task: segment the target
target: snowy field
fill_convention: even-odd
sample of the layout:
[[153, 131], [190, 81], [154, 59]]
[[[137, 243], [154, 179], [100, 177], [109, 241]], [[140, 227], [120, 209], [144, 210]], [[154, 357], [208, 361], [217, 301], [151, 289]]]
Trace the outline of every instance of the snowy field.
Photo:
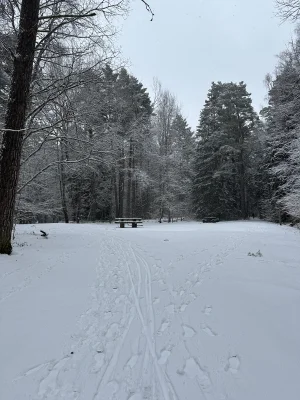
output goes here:
[[[296, 229], [260, 222], [243, 222], [208, 224], [185, 222], [159, 224], [151, 222], [138, 229], [120, 229], [113, 224], [80, 224], [18, 225], [13, 256], [0, 256], [0, 400], [60, 400], [286, 400], [300, 400], [300, 233]], [[49, 240], [39, 236], [39, 228], [49, 232]]]

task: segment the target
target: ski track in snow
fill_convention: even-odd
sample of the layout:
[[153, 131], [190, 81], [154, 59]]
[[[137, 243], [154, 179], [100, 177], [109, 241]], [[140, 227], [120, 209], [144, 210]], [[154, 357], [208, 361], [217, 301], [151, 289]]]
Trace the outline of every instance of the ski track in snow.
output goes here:
[[[157, 338], [163, 337], [169, 329], [174, 319], [178, 320], [182, 328], [181, 337], [187, 342], [200, 335], [195, 328], [184, 321], [185, 309], [197, 298], [202, 284], [212, 269], [221, 265], [226, 257], [240, 244], [244, 237], [242, 236], [221, 252], [199, 265], [190, 273], [183, 286], [176, 288], [167, 284], [168, 280], [167, 271], [156, 266], [156, 273], [152, 276], [152, 267], [144, 256], [142, 251], [123, 239], [108, 234], [99, 246], [99, 259], [96, 267], [97, 277], [94, 289], [91, 308], [84, 313], [79, 321], [80, 331], [73, 338], [72, 353], [59, 359], [30, 368], [16, 379], [22, 379], [31, 374], [35, 374], [40, 377], [37, 391], [34, 400], [53, 400], [61, 398], [72, 400], [137, 400], [141, 399], [166, 400], [180, 400], [176, 388], [176, 382], [173, 382], [168, 372], [168, 364], [172, 355], [173, 345], [157, 349]], [[203, 398], [207, 400], [217, 399], [214, 394], [208, 371], [204, 371], [185, 343], [185, 365], [177, 372], [196, 383]], [[155, 280], [159, 284], [161, 292], [169, 295], [169, 303], [165, 308], [165, 314], [157, 328], [155, 322], [155, 307], [161, 303], [160, 297], [153, 297], [152, 285]], [[228, 359], [225, 370], [237, 375], [240, 365], [240, 359], [236, 356]], [[202, 331], [213, 338], [218, 334], [203, 321], [201, 327]], [[13, 288], [0, 301], [4, 300], [18, 290], [22, 290], [32, 282], [25, 279], [20, 288]], [[213, 308], [210, 304], [203, 309], [204, 318], [210, 316]], [[88, 390], [85, 385], [84, 380], [87, 374], [92, 374], [92, 381]], [[131, 343], [129, 333], [134, 331], [134, 340], [139, 344]], [[133, 347], [137, 348], [125, 358], [123, 354]], [[185, 258], [181, 255], [173, 261], [178, 263]], [[179, 298], [180, 304], [176, 305]]]
[[[161, 352], [159, 357], [156, 352], [156, 341], [155, 322], [152, 293], [152, 281], [151, 270], [147, 261], [130, 246], [126, 245], [116, 238], [107, 238], [104, 246], [108, 246], [118, 257], [118, 262], [127, 269], [129, 281], [126, 286], [120, 284], [122, 280], [113, 281], [111, 277], [121, 277], [121, 268], [111, 266], [109, 260], [101, 260], [97, 269], [98, 276], [94, 291], [92, 307], [81, 318], [82, 330], [72, 348], [74, 354], [41, 366], [33, 367], [32, 372], [42, 373], [35, 399], [51, 400], [56, 398], [79, 399], [86, 400], [85, 388], [82, 381], [87, 371], [95, 375], [94, 390], [90, 398], [94, 400], [128, 398], [155, 398], [167, 400], [174, 400], [178, 398], [173, 386], [166, 372], [163, 368], [171, 352], [167, 350]], [[122, 387], [115, 378], [117, 370], [123, 369], [119, 366], [120, 354], [127, 345], [127, 336], [137, 318], [140, 326], [140, 332], [135, 335], [146, 339], [143, 354], [133, 354], [123, 367], [130, 370], [139, 365], [139, 357], [144, 357], [143, 368], [147, 375], [151, 371], [156, 375], [149, 379], [148, 386], [143, 385], [144, 376], [140, 376], [140, 382], [126, 382], [127, 377], [123, 377]], [[118, 301], [119, 297], [116, 295], [115, 301], [110, 300], [108, 295], [104, 294], [104, 298], [107, 302], [102, 306], [103, 301], [99, 292], [112, 280], [116, 294], [122, 286], [122, 299]], [[120, 308], [125, 298], [128, 303], [123, 312], [123, 324], [111, 321], [117, 313], [112, 308]], [[105, 271], [111, 271], [110, 275], [105, 277], [101, 271], [106, 262]], [[133, 391], [140, 387], [141, 393], [127, 393], [131, 386]], [[135, 259], [135, 266], [131, 264], [131, 259]], [[122, 279], [126, 279], [123, 269]], [[159, 388], [154, 383], [158, 380]], [[148, 392], [153, 385], [152, 393]], [[102, 311], [104, 318], [101, 322]], [[168, 328], [163, 325], [163, 330]], [[106, 327], [102, 327], [103, 321]], [[29, 370], [24, 376], [30, 373]]]

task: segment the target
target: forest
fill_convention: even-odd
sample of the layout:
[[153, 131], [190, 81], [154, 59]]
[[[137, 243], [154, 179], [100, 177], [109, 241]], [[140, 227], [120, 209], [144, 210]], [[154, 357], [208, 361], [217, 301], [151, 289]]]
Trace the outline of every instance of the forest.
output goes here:
[[[199, 122], [195, 131], [189, 126], [176, 97], [158, 79], [154, 80], [154, 95], [151, 99], [146, 87], [126, 69], [116, 48], [114, 20], [128, 13], [127, 1], [103, 0], [40, 0], [30, 1], [8, 0], [0, 3], [0, 235], [0, 252], [11, 252], [7, 231], [11, 233], [12, 223], [110, 221], [117, 217], [137, 216], [152, 219], [187, 217], [201, 219], [206, 216], [216, 216], [223, 220], [247, 219], [254, 217], [276, 222], [296, 223], [300, 217], [300, 139], [299, 135], [300, 119], [300, 30], [296, 30], [293, 40], [279, 56], [276, 69], [265, 77], [268, 105], [260, 110], [255, 110], [245, 82], [212, 82], [204, 105], [199, 104]], [[297, 2], [279, 2], [278, 9], [282, 17], [297, 20], [300, 7]], [[36, 27], [33, 45], [23, 35], [30, 26], [18, 28], [27, 18]], [[150, 19], [154, 17], [151, 5], [141, 0]], [[18, 74], [24, 66], [26, 74]], [[24, 86], [21, 90], [20, 75]]]

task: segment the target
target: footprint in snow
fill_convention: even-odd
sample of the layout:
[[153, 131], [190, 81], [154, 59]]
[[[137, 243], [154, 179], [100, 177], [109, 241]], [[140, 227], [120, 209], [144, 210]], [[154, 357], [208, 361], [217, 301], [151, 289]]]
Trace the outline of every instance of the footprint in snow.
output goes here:
[[111, 399], [115, 398], [116, 393], [119, 391], [120, 386], [118, 382], [113, 380], [113, 381], [108, 382], [96, 395], [94, 398], [96, 400]]
[[162, 350], [160, 356], [160, 358], [158, 360], [158, 364], [162, 365], [166, 364], [166, 363], [168, 359], [171, 354], [171, 352], [167, 350]]
[[166, 306], [166, 309], [168, 313], [173, 314], [175, 313], [175, 305], [173, 304], [168, 304], [170, 305]]
[[142, 396], [143, 395], [139, 393], [135, 393], [131, 395], [128, 399], [129, 400], [142, 400], [146, 398]]
[[208, 316], [210, 315], [212, 311], [212, 307], [210, 306], [206, 306], [203, 312]]
[[204, 332], [210, 336], [214, 337], [217, 336], [217, 333], [216, 333], [208, 326], [204, 324], [203, 325], [202, 323], [201, 328]]
[[225, 366], [225, 370], [226, 372], [229, 371], [233, 374], [237, 374], [239, 370], [240, 366], [240, 360], [238, 356], [237, 355], [229, 358], [228, 361], [227, 365]]
[[94, 359], [95, 363], [93, 367], [92, 365], [91, 371], [92, 373], [96, 373], [99, 372], [103, 365], [104, 365], [105, 359], [104, 353], [97, 353], [94, 357]]
[[183, 331], [183, 336], [186, 338], [192, 338], [196, 333], [196, 331], [191, 327], [186, 325], [182, 325]]
[[107, 331], [106, 336], [106, 338], [110, 339], [114, 339], [117, 335], [119, 330], [119, 325], [116, 323], [112, 323], [114, 324], [111, 324]]
[[161, 326], [158, 331], [157, 334], [159, 336], [161, 336], [163, 332], [165, 332], [168, 327], [169, 327], [170, 323], [169, 321], [165, 320], [163, 320]]
[[203, 369], [201, 367], [198, 363], [194, 358], [189, 358], [186, 362], [184, 367], [183, 370], [180, 370], [176, 372], [180, 375], [184, 375], [185, 374], [191, 379], [195, 379], [199, 382], [198, 383], [204, 392], [210, 390], [211, 386], [211, 382], [209, 377], [206, 371]]
[[202, 266], [200, 270], [202, 274], [210, 271], [211, 270], [211, 266], [208, 264], [204, 266]]
[[126, 296], [124, 295], [123, 295], [119, 296], [119, 297], [115, 299], [115, 304], [118, 304], [122, 302], [122, 304], [125, 300]]
[[127, 366], [132, 369], [136, 364], [138, 360], [138, 355], [133, 355], [128, 361], [126, 365]]
[[107, 320], [111, 318], [112, 316], [112, 312], [110, 311], [108, 311], [104, 313], [104, 319]]
[[184, 312], [188, 305], [189, 304], [182, 304], [179, 310], [181, 311], [179, 312]]

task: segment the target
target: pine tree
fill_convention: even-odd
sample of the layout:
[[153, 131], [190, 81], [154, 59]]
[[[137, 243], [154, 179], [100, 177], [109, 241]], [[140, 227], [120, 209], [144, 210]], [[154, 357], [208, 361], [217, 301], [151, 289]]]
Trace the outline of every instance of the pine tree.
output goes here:
[[197, 147], [195, 161], [195, 174], [193, 188], [193, 195], [197, 218], [207, 215], [216, 215], [224, 219], [237, 218], [247, 218], [250, 212], [249, 203], [249, 155], [248, 144], [257, 117], [252, 107], [250, 95], [246, 89], [246, 85], [242, 82], [238, 84], [217, 82], [213, 84], [208, 94], [208, 98], [200, 115], [199, 125], [197, 129]]

